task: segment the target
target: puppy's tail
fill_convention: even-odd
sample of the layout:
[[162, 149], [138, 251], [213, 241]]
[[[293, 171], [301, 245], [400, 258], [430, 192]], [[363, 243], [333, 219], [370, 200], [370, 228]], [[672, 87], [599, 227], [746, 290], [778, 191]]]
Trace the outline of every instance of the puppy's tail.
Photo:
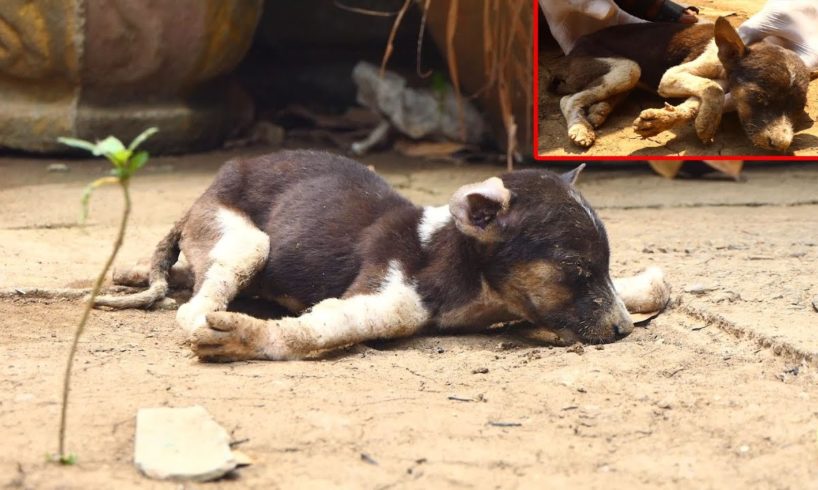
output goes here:
[[94, 307], [103, 306], [118, 309], [130, 309], [134, 308], [147, 309], [166, 296], [169, 288], [168, 281], [170, 268], [177, 262], [180, 253], [179, 244], [181, 236], [181, 230], [185, 220], [183, 219], [176, 223], [169, 233], [160, 241], [152, 255], [149, 276], [149, 288], [138, 293], [121, 296], [100, 296], [95, 298]]

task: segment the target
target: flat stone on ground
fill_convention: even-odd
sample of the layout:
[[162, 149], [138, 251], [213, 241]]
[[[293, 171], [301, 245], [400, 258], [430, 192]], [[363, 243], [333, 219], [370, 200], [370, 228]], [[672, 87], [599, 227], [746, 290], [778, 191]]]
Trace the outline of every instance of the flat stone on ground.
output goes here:
[[236, 468], [238, 463], [229, 446], [230, 439], [225, 429], [215, 422], [203, 407], [197, 406], [178, 408], [165, 407], [140, 409], [137, 414], [134, 461], [138, 469], [148, 477], [156, 479], [207, 481], [219, 478]]

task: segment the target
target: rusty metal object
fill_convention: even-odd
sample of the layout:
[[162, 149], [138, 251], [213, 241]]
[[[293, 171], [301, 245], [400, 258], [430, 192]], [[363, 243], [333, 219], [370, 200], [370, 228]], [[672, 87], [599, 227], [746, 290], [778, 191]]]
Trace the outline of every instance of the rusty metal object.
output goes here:
[[220, 145], [233, 129], [252, 118], [252, 103], [225, 75], [235, 67], [249, 48], [261, 10], [262, 0], [175, 0], [169, 3], [150, 0], [4, 0], [0, 5], [0, 146], [36, 152], [64, 151], [56, 142], [58, 135], [90, 139], [115, 134], [126, 141], [148, 126], [159, 126], [161, 131], [149, 146], [154, 151], [187, 151]]

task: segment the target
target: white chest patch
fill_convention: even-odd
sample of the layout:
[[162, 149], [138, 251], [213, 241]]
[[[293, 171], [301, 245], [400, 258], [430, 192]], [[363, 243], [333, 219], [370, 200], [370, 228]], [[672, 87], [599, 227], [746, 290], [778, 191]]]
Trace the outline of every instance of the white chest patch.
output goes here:
[[448, 224], [452, 219], [448, 205], [435, 207], [429, 206], [423, 208], [423, 214], [418, 226], [418, 235], [422, 246], [427, 246], [436, 232]]

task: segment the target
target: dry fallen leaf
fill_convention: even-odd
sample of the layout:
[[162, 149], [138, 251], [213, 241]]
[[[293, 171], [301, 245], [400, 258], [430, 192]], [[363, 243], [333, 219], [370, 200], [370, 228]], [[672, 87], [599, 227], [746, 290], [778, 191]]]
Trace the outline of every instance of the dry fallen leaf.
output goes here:
[[737, 178], [741, 173], [744, 163], [740, 160], [704, 160], [705, 163], [714, 168], [732, 177]]
[[646, 323], [652, 319], [658, 316], [663, 310], [657, 310], [657, 311], [646, 313], [630, 313], [631, 321], [636, 325], [640, 325]]
[[679, 161], [649, 161], [650, 166], [652, 167], [654, 171], [666, 178], [673, 178], [677, 175], [683, 164], [683, 162]]

